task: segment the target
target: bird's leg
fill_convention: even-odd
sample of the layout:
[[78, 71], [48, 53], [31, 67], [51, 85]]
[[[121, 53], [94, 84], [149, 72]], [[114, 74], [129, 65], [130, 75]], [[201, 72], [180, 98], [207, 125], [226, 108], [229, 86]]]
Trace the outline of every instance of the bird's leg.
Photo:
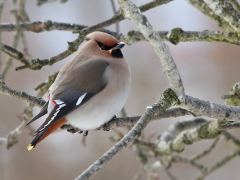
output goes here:
[[85, 131], [83, 135], [86, 136], [88, 135], [88, 131]]
[[84, 133], [83, 136], [87, 136], [88, 135], [88, 131], [80, 131], [77, 133], [81, 134]]
[[110, 129], [109, 124], [107, 123], [102, 126], [103, 127], [103, 131], [109, 131]]

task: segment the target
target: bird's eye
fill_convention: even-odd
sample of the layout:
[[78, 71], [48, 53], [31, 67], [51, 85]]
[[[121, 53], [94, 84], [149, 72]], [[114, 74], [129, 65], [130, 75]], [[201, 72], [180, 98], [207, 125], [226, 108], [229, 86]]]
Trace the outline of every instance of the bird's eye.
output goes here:
[[100, 49], [103, 50], [107, 51], [108, 50], [112, 49], [112, 47], [107, 46], [100, 42], [97, 42]]
[[101, 50], [107, 50], [107, 46], [106, 46], [103, 44], [99, 42], [98, 41], [98, 46], [99, 46]]

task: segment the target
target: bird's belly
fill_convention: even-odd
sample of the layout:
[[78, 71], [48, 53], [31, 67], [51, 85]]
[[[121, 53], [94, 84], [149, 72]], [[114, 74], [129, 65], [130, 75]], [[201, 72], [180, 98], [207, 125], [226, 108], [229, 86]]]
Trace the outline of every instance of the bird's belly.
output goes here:
[[88, 130], [95, 129], [99, 127], [107, 122], [112, 119], [112, 117], [119, 113], [122, 108], [126, 102], [129, 90], [129, 88], [124, 88], [127, 90], [123, 91], [119, 91], [114, 92], [113, 96], [109, 97], [109, 91], [114, 87], [105, 87], [109, 89], [110, 90], [104, 90], [98, 93], [94, 96], [88, 101], [72, 112], [66, 116], [67, 119], [70, 124], [82, 130]]

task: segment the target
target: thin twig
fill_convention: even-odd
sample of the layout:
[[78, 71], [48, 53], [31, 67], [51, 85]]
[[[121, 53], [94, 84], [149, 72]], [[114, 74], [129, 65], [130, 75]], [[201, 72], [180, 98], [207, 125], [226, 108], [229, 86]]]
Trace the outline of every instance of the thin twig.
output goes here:
[[240, 82], [236, 83], [232, 86], [227, 95], [223, 95], [222, 98], [223, 99], [227, 100], [225, 102], [226, 105], [233, 106], [238, 106], [240, 102], [240, 83], [238, 83]]
[[230, 121], [227, 122], [221, 125], [222, 130], [223, 129], [227, 129], [240, 128], [240, 122]]
[[44, 4], [53, 2], [58, 1], [60, 1], [60, 3], [65, 3], [69, 0], [38, 0], [38, 1], [37, 5], [40, 6]]
[[237, 150], [240, 150], [240, 140], [233, 136], [233, 135], [226, 131], [222, 131], [222, 135], [226, 138], [226, 140], [231, 142]]
[[192, 158], [190, 159], [196, 160], [201, 158], [210, 153], [215, 147], [219, 140], [219, 137], [217, 137], [209, 148], [204, 151], [200, 154], [199, 154]]
[[[2, 2], [0, 4], [0, 21], [1, 23], [2, 16], [3, 8], [5, 4], [6, 0], [2, 0]], [[0, 71], [2, 69], [3, 61], [2, 57], [2, 53], [0, 51]], [[2, 31], [0, 27], [0, 43], [2, 40], [1, 41], [2, 38], [1, 37]]]
[[142, 176], [144, 173], [144, 171], [142, 169], [138, 171], [131, 180], [139, 180]]
[[14, 37], [13, 46], [14, 47], [11, 47], [7, 45], [1, 44], [3, 45], [2, 47], [2, 51], [9, 55], [9, 57], [5, 65], [5, 68], [3, 69], [2, 76], [3, 80], [5, 80], [7, 73], [11, 67], [12, 65], [13, 58], [21, 61], [24, 61], [24, 56], [20, 51], [16, 50], [17, 45], [18, 47], [20, 37], [23, 32], [21, 31], [17, 31], [17, 32]]
[[197, 162], [193, 159], [191, 159], [185, 156], [176, 154], [174, 153], [167, 154], [169, 153], [166, 154], [169, 155], [172, 157], [172, 162], [184, 162], [189, 164], [198, 169], [202, 172], [206, 172], [207, 170], [207, 168], [203, 165]]
[[18, 91], [11, 88], [6, 85], [2, 80], [2, 79], [0, 74], [0, 93], [2, 93], [9, 96], [14, 97], [18, 99], [27, 101], [31, 105], [42, 107], [45, 103], [45, 101], [41, 99], [30, 95], [25, 92]]
[[[111, 4], [114, 14], [117, 14], [118, 13], [115, 6], [114, 0], [110, 0]], [[114, 25], [116, 25], [116, 32], [119, 33], [119, 22], [118, 22]]]
[[[38, 58], [30, 60], [24, 63], [24, 65], [17, 68], [15, 69], [18, 70], [22, 70], [28, 68], [34, 70], [38, 70], [42, 68], [43, 66], [47, 65], [51, 65], [67, 57], [77, 50], [79, 46], [83, 41], [85, 36], [86, 35], [94, 31], [102, 29], [108, 26], [121, 21], [124, 20], [124, 16], [121, 14], [116, 14], [111, 18], [107, 20], [92, 26], [85, 28], [79, 32], [79, 34], [78, 38], [71, 42], [68, 42], [68, 49], [64, 51], [59, 54], [48, 59], [39, 60]], [[151, 2], [141, 6], [142, 7], [139, 7], [143, 12], [155, 7], [171, 1], [173, 0], [155, 0]]]
[[4, 145], [7, 144], [7, 139], [2, 137], [0, 137], [0, 145]]
[[197, 180], [201, 180], [205, 178], [206, 176], [210, 174], [214, 171], [220, 168], [235, 157], [239, 155], [239, 151], [234, 151], [236, 152], [233, 152], [227, 156], [225, 157], [210, 168], [197, 178]]

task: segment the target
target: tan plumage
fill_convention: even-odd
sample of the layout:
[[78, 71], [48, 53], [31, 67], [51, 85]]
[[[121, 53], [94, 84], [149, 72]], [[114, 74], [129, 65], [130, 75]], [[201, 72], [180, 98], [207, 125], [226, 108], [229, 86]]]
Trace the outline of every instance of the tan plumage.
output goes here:
[[129, 66], [126, 60], [124, 59], [120, 49], [124, 46], [124, 43], [119, 43], [117, 39], [105, 33], [99, 32], [90, 33], [86, 38], [90, 40], [79, 50], [76, 56], [61, 69], [55, 81], [49, 89], [49, 101], [42, 109], [39, 114], [32, 119], [30, 123], [34, 121], [46, 113], [48, 116], [42, 126], [36, 131], [34, 139], [27, 149], [31, 150], [38, 143], [66, 122], [85, 131], [97, 128], [110, 120], [119, 112], [126, 102], [130, 87], [130, 73]]

